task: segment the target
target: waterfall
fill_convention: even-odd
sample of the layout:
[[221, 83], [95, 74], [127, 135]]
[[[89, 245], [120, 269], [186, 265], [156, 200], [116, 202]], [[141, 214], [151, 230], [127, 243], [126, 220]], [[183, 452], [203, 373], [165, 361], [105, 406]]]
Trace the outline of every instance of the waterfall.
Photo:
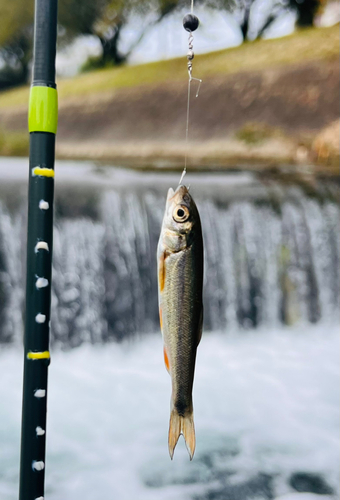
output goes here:
[[[240, 331], [265, 325], [271, 328], [280, 323], [313, 322], [333, 318], [339, 313], [339, 223], [338, 186], [322, 184], [312, 193], [297, 186], [286, 187], [277, 182], [257, 196], [231, 196], [220, 189], [215, 197], [213, 190], [200, 186], [195, 195], [195, 185], [192, 189], [201, 215], [205, 250], [204, 303], [205, 330]], [[52, 343], [64, 346], [77, 346], [84, 342], [96, 343], [142, 333], [159, 331], [157, 297], [156, 250], [167, 190], [135, 185], [111, 188], [57, 191], [54, 240], [51, 334]], [[0, 342], [21, 342], [23, 329], [24, 269], [26, 218], [25, 198], [11, 204], [9, 196], [0, 195]]]

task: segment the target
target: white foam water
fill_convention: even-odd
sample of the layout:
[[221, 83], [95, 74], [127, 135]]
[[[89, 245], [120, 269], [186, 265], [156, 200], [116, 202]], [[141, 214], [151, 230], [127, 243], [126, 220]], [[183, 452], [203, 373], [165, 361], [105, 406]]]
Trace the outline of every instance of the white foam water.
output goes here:
[[[238, 327], [242, 331], [254, 328], [280, 328], [281, 324], [295, 325], [299, 322], [317, 323], [331, 317], [338, 318], [340, 290], [339, 188], [335, 181], [318, 180], [312, 190], [299, 182], [292, 184], [280, 176], [271, 180], [245, 172], [230, 175], [225, 173], [190, 174], [191, 190], [200, 212], [202, 222], [205, 260], [204, 293], [204, 328], [213, 331], [229, 331]], [[157, 330], [158, 326], [156, 251], [164, 209], [166, 190], [178, 183], [178, 174], [134, 172], [113, 167], [101, 168], [89, 163], [58, 162], [53, 253], [51, 335], [51, 342], [62, 347], [77, 347], [84, 342], [99, 343]], [[23, 247], [17, 243], [25, 239], [27, 210], [22, 179], [27, 165], [24, 160], [10, 159], [5, 161], [0, 160], [0, 342], [22, 342], [25, 270]], [[48, 283], [38, 276], [36, 286], [41, 287]]]
[[[194, 393], [194, 403], [197, 446], [194, 458], [191, 463], [181, 437], [172, 462], [169, 457], [167, 447], [170, 389], [170, 379], [163, 365], [161, 336], [148, 336], [132, 342], [91, 346], [87, 344], [67, 352], [53, 351], [49, 379], [46, 472], [46, 497], [50, 500], [70, 499], [75, 500], [181, 500], [214, 498], [223, 499], [222, 488], [245, 484], [254, 478], [270, 478], [273, 497], [312, 500], [316, 495], [295, 492], [288, 482], [293, 472], [318, 473], [336, 493], [339, 467], [338, 417], [339, 405], [338, 326], [320, 324], [236, 334], [205, 333], [198, 351]], [[0, 349], [0, 472], [0, 500], [15, 500], [18, 493], [19, 451], [23, 353], [13, 346]], [[268, 499], [268, 493], [254, 492], [254, 497], [247, 495], [239, 498]]]

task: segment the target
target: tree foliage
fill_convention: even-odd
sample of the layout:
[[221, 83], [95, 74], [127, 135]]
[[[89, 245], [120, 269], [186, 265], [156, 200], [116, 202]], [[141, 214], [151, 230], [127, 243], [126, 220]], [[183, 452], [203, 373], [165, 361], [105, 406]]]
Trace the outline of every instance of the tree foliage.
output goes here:
[[25, 0], [0, 0], [0, 17], [1, 21], [0, 40], [0, 64], [2, 68], [0, 72], [0, 89], [8, 87], [25, 82], [28, 76], [30, 62], [32, 54], [32, 37], [33, 15], [33, 4]]
[[[97, 64], [102, 66], [117, 64], [124, 62], [150, 29], [175, 10], [188, 6], [188, 0], [59, 0], [59, 43], [68, 43], [75, 37], [81, 35], [94, 35], [100, 40], [102, 47], [102, 55]], [[0, 40], [0, 88], [22, 83], [27, 81], [32, 53], [33, 15], [33, 1], [23, 0], [0, 0], [0, 17], [1, 21]], [[244, 40], [251, 38], [261, 37], [273, 22], [281, 15], [289, 10], [294, 10], [297, 15], [297, 25], [302, 26], [308, 26], [312, 25], [320, 0], [265, 0], [271, 3], [266, 16], [255, 34], [251, 36], [250, 29], [252, 13], [259, 8], [259, 0], [195, 0], [195, 5], [201, 3], [207, 6], [233, 12], [239, 23]], [[120, 42], [123, 29], [132, 18], [136, 20], [135, 36], [127, 47], [122, 51]], [[138, 21], [142, 19], [148, 20], [144, 24]]]
[[33, 22], [33, 3], [26, 0], [0, 0], [0, 17], [1, 21], [0, 38], [0, 47], [4, 46], [10, 40], [16, 37], [17, 34]]

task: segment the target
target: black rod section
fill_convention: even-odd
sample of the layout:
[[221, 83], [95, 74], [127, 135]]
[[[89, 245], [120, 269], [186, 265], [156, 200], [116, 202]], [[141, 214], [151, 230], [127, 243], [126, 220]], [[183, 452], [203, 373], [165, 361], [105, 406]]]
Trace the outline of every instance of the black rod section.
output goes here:
[[33, 81], [33, 85], [41, 83], [45, 85], [55, 87], [55, 58], [56, 54], [57, 18], [57, 0], [36, 0], [35, 7], [34, 47]]
[[54, 171], [55, 149], [55, 138], [57, 119], [57, 95], [55, 81], [55, 66], [57, 22], [57, 0], [35, 0], [34, 56], [33, 61], [33, 77], [29, 108], [30, 151], [29, 164], [26, 293], [26, 302], [24, 348], [24, 369], [23, 392], [20, 471], [19, 500], [44, 500], [45, 476], [46, 422], [48, 367], [50, 362], [49, 341], [51, 294], [51, 280], [53, 237]]

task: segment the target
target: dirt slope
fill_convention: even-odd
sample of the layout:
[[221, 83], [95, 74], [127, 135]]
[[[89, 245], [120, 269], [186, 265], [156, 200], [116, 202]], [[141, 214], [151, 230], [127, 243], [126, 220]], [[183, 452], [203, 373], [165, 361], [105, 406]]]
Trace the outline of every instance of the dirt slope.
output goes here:
[[[190, 162], [200, 165], [228, 165], [241, 162], [279, 162], [300, 163], [317, 162], [321, 150], [321, 161], [328, 163], [338, 157], [338, 150], [331, 148], [331, 157], [316, 138], [323, 138], [323, 132], [339, 120], [339, 61], [333, 57], [275, 66], [257, 70], [245, 70], [236, 73], [216, 74], [205, 77], [198, 98], [192, 92], [190, 123]], [[125, 161], [144, 166], [150, 163], [181, 165], [185, 148], [185, 129], [187, 84], [184, 80], [122, 87], [87, 95], [82, 92], [63, 97], [60, 104], [57, 152], [60, 157], [93, 158], [117, 161]], [[0, 127], [7, 131], [25, 131], [27, 120], [25, 105], [10, 107], [0, 106]]]

